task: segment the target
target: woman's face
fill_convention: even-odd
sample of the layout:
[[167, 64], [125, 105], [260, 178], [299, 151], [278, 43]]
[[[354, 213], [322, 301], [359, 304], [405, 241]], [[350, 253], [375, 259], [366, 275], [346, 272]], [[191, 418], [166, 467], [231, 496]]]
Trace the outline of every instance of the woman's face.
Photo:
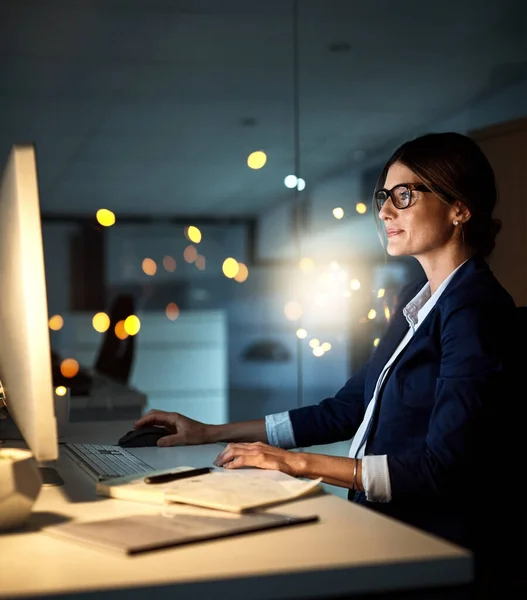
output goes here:
[[[385, 227], [387, 238], [387, 252], [392, 256], [413, 256], [417, 258], [438, 254], [443, 249], [454, 242], [455, 227], [453, 223], [456, 218], [456, 208], [448, 205], [432, 192], [413, 191], [410, 206], [402, 210], [395, 208], [390, 198], [386, 201], [379, 212], [379, 216]], [[400, 163], [394, 163], [389, 169], [383, 188], [390, 190], [399, 184], [422, 183], [412, 171]]]

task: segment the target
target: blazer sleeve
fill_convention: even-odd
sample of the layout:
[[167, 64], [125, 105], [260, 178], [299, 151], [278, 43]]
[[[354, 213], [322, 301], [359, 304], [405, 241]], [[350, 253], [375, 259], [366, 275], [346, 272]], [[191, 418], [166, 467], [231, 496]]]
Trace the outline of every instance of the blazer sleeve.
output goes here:
[[360, 425], [364, 416], [365, 409], [364, 402], [364, 392], [366, 375], [370, 361], [367, 361], [359, 371], [349, 379], [341, 389], [333, 397], [322, 400], [319, 404], [293, 409], [289, 413], [297, 446], [301, 447], [329, 443], [351, 439]]

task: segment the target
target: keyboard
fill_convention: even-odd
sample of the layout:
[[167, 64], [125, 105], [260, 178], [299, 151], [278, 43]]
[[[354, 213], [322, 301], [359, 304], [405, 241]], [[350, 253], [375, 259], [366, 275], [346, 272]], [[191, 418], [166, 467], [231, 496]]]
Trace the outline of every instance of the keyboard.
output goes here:
[[60, 446], [66, 450], [69, 457], [95, 481], [100, 481], [111, 478], [144, 473], [153, 471], [156, 469], [140, 459], [120, 446], [95, 444], [65, 443]]

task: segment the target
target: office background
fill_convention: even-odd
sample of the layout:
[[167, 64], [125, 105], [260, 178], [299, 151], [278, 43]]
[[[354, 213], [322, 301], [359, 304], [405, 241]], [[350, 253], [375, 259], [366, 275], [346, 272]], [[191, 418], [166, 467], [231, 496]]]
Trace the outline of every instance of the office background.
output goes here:
[[147, 407], [179, 410], [195, 418], [213, 422], [251, 418], [315, 402], [334, 393], [373, 350], [388, 321], [398, 287], [418, 270], [413, 261], [392, 259], [384, 254], [373, 223], [370, 197], [380, 168], [399, 142], [426, 132], [454, 130], [475, 135], [496, 162], [502, 191], [499, 210], [505, 225], [498, 243], [496, 269], [521, 304], [527, 302], [524, 273], [526, 212], [521, 178], [527, 164], [527, 9], [523, 0], [459, 0], [455, 2], [319, 0], [172, 0], [41, 1], [5, 0], [0, 4], [0, 151], [5, 158], [13, 143], [36, 143], [52, 348], [62, 357], [91, 367], [105, 332], [94, 329], [93, 316], [107, 311], [119, 294], [132, 294], [139, 323], [130, 383], [148, 395]]

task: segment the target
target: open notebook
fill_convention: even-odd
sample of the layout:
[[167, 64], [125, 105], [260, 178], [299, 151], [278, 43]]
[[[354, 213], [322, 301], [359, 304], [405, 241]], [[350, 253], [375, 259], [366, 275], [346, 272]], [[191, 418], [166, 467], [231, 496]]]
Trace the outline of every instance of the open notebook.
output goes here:
[[[147, 484], [143, 478], [148, 475], [121, 477], [96, 483], [96, 490], [99, 495], [122, 499], [155, 504], [180, 503], [237, 513], [288, 502], [304, 496], [322, 491], [321, 479], [311, 480], [302, 480], [277, 471], [271, 471], [252, 468], [235, 470], [218, 469], [206, 474], [160, 484]], [[171, 471], [184, 471], [193, 467], [180, 467]]]

